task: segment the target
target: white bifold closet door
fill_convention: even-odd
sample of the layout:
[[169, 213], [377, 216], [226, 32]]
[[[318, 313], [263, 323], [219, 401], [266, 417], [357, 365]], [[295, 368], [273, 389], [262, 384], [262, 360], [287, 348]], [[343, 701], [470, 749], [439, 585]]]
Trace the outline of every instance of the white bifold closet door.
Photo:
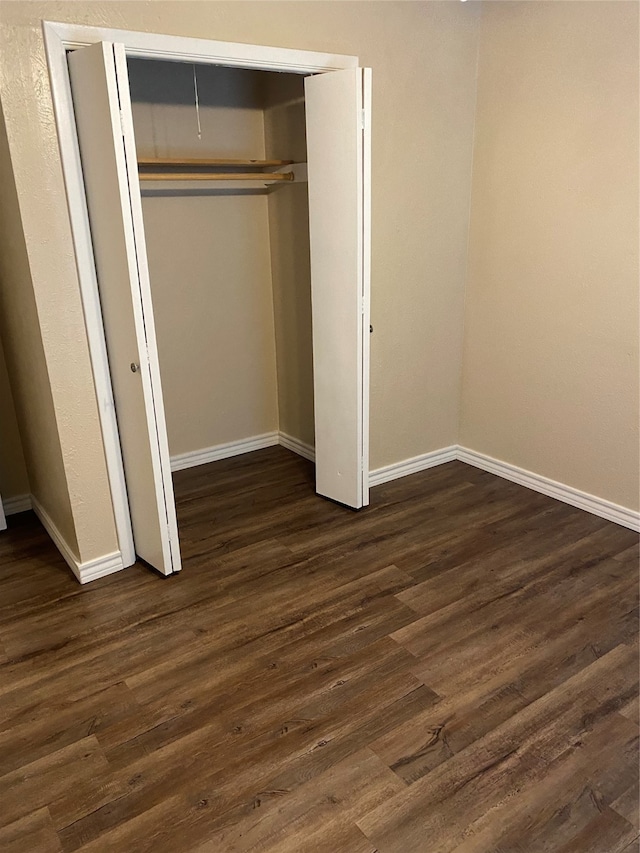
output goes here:
[[369, 302], [370, 280], [370, 131], [371, 69], [353, 68], [305, 77], [311, 270], [315, 432], [316, 489], [318, 493], [351, 507], [360, 508], [369, 504], [369, 441]]
[[72, 52], [68, 60], [101, 305], [136, 554], [165, 576], [181, 569], [176, 516], [149, 279], [125, 51], [121, 44], [98, 43]]

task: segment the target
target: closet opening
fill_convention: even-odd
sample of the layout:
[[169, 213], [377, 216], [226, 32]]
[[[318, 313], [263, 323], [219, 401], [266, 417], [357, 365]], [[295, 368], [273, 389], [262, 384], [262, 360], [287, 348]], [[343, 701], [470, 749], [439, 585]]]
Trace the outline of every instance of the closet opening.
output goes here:
[[208, 65], [129, 58], [127, 62], [146, 245], [171, 466], [174, 471], [283, 442], [311, 458], [314, 448], [312, 320], [304, 85], [303, 75]]

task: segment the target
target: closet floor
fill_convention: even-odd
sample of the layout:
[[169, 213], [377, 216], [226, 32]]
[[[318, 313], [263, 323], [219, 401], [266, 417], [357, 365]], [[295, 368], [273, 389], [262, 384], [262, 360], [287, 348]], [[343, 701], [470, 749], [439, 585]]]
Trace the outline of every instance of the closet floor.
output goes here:
[[177, 473], [175, 479], [184, 566], [182, 575], [163, 579], [141, 565], [80, 588], [31, 512], [10, 518], [10, 531], [0, 535], [0, 851], [155, 851], [271, 851], [275, 853], [435, 853], [439, 851], [607, 853], [638, 850], [637, 534], [456, 461], [376, 488], [369, 508], [356, 514], [313, 495], [312, 465], [279, 447]]

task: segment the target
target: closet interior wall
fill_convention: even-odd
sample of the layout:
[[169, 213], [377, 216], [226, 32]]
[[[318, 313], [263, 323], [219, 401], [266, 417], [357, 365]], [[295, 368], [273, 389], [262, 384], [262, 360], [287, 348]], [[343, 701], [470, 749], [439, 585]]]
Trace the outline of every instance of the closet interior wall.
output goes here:
[[[277, 364], [279, 427], [281, 432], [309, 446], [314, 446], [314, 411], [308, 194], [306, 182], [269, 188], [268, 204]], [[270, 159], [292, 159], [298, 162], [307, 162], [304, 93], [304, 79], [301, 75], [266, 73], [264, 77], [265, 89], [264, 116], [266, 157]]]

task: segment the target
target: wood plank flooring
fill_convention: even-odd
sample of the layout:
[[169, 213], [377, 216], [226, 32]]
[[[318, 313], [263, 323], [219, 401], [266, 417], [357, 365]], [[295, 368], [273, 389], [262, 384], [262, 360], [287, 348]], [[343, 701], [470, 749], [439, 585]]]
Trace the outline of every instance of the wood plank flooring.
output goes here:
[[184, 572], [165, 580], [143, 566], [79, 587], [31, 512], [11, 519], [10, 531], [0, 536], [0, 851], [200, 852], [265, 851], [272, 853], [610, 853], [638, 851], [638, 536], [627, 530], [457, 462], [375, 488], [369, 508], [357, 514], [314, 496], [311, 465], [280, 447], [175, 474]]

